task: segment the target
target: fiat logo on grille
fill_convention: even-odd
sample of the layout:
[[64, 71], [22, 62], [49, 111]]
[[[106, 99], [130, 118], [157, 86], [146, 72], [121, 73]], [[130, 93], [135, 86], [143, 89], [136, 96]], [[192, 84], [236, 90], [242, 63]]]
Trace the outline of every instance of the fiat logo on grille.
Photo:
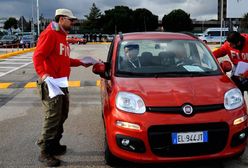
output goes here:
[[192, 106], [187, 104], [186, 106], [185, 104], [182, 108], [183, 112], [187, 115], [191, 115], [193, 112], [193, 107]]

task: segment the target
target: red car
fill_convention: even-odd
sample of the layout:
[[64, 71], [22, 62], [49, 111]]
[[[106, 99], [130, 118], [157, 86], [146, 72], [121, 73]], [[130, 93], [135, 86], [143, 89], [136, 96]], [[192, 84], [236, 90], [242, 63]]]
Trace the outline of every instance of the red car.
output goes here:
[[231, 70], [231, 65], [229, 61], [224, 61], [219, 65], [208, 47], [195, 37], [188, 34], [175, 33], [149, 32], [145, 33], [130, 33], [117, 35], [112, 42], [106, 62], [93, 65], [93, 72], [101, 76], [101, 91], [103, 118], [105, 129], [105, 159], [107, 164], [113, 164], [116, 158], [137, 162], [148, 163], [188, 161], [224, 158], [240, 156], [244, 153], [247, 143], [248, 126], [246, 105], [243, 97], [240, 91], [229, 78], [225, 73]]
[[66, 39], [68, 43], [73, 44], [86, 44], [87, 42], [87, 40], [81, 36], [79, 35], [67, 35]]

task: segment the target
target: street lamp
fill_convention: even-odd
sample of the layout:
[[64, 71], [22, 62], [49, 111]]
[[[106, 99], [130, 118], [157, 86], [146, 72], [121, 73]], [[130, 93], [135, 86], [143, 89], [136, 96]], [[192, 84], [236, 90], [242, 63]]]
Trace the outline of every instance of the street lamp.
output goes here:
[[37, 34], [39, 38], [40, 33], [40, 29], [39, 24], [40, 24], [39, 17], [39, 0], [37, 0]]
[[221, 19], [220, 17], [221, 25], [220, 37], [221, 41], [220, 39], [220, 46], [222, 43], [222, 35], [223, 21], [223, 0], [221, 0]]

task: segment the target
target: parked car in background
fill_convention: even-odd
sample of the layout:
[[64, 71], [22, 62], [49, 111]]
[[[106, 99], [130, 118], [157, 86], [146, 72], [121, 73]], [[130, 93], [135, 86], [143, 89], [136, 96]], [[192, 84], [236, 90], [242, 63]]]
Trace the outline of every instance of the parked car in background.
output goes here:
[[141, 33], [131, 33], [116, 35], [111, 45], [108, 54], [106, 62], [95, 64], [92, 69], [94, 73], [101, 75], [101, 98], [105, 135], [105, 159], [107, 164], [113, 164], [119, 158], [135, 162], [151, 163], [166, 162], [177, 162], [226, 158], [233, 158], [241, 156], [244, 152], [246, 148], [248, 131], [247, 110], [245, 102], [241, 92], [226, 74], [233, 67], [229, 61], [223, 61], [220, 65], [212, 54], [210, 49], [200, 40], [197, 37], [187, 34], [163, 32], [145, 32]]
[[18, 47], [19, 45], [19, 40], [18, 36], [14, 35], [4, 35], [0, 40], [0, 46], [11, 47], [13, 47], [17, 45]]
[[72, 34], [74, 35], [70, 34], [72, 35], [67, 35], [66, 39], [69, 44], [86, 44], [87, 42], [87, 40], [82, 36], [84, 35]]
[[[218, 43], [222, 42], [223, 43], [226, 39], [226, 37], [228, 33], [229, 29], [227, 28], [209, 28], [205, 30], [201, 36], [199, 36], [199, 40], [200, 39], [207, 44], [208, 43]], [[221, 35], [222, 32], [222, 37]]]
[[36, 39], [35, 36], [31, 35], [23, 35], [21, 38], [20, 43], [20, 47], [24, 48], [35, 47], [36, 43]]

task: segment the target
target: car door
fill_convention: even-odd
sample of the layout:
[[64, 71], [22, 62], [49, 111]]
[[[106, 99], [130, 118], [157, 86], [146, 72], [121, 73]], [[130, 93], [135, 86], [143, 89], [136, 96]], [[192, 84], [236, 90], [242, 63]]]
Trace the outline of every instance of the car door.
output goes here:
[[114, 41], [113, 41], [110, 46], [108, 54], [107, 61], [105, 63], [106, 67], [105, 78], [102, 78], [101, 85], [102, 83], [101, 93], [101, 97], [103, 109], [103, 112], [109, 112], [110, 110], [110, 97], [112, 90], [112, 78], [113, 78], [111, 74], [112, 68], [112, 62], [114, 46]]

